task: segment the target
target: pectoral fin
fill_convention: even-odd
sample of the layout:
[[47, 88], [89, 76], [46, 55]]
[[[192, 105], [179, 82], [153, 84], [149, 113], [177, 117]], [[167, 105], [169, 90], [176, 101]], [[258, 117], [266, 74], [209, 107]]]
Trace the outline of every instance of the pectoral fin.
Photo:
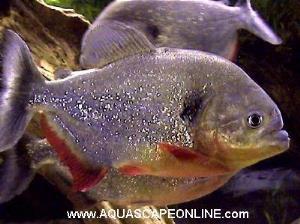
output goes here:
[[41, 125], [45, 135], [48, 141], [53, 147], [58, 155], [62, 163], [69, 168], [70, 173], [72, 174], [73, 180], [73, 184], [72, 189], [75, 191], [81, 191], [83, 192], [88, 190], [94, 186], [105, 176], [107, 172], [107, 168], [97, 168], [97, 169], [90, 167], [86, 164], [84, 160], [79, 158], [79, 155], [76, 155], [76, 151], [75, 146], [71, 144], [71, 142], [67, 140], [67, 136], [64, 136], [64, 133], [56, 129], [59, 129], [59, 127], [49, 121], [45, 115], [41, 115]]
[[132, 176], [146, 175], [147, 173], [151, 172], [151, 169], [150, 169], [145, 166], [143, 166], [138, 164], [130, 163], [126, 164], [124, 164], [118, 168], [119, 172], [125, 175]]
[[167, 152], [171, 154], [179, 160], [185, 161], [189, 161], [196, 160], [199, 162], [206, 162], [210, 159], [208, 157], [200, 153], [195, 152], [178, 146], [169, 144], [167, 143], [160, 143], [159, 145], [159, 149], [163, 151]]
[[163, 153], [162, 160], [162, 164], [164, 164], [165, 169], [170, 169], [171, 174], [175, 172], [180, 177], [207, 177], [211, 176], [224, 175], [233, 171], [227, 167], [219, 161], [213, 158], [207, 156], [203, 154], [199, 151], [195, 151], [188, 148], [167, 143], [158, 143], [158, 149]]
[[149, 160], [131, 161], [127, 161], [122, 163], [115, 166], [120, 172], [126, 175], [134, 176], [143, 175], [148, 175], [164, 177], [175, 177], [179, 178], [184, 177], [206, 177], [222, 175], [228, 174], [234, 172], [220, 162], [214, 159], [202, 154], [197, 151], [193, 151], [190, 149], [166, 143], [159, 143], [157, 149], [156, 154], [154, 158]]

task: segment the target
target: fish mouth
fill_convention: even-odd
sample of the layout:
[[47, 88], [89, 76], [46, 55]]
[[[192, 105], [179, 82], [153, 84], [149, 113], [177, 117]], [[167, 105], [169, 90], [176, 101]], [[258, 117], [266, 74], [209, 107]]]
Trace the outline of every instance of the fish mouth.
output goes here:
[[279, 130], [271, 133], [271, 139], [270, 139], [272, 143], [271, 142], [271, 146], [274, 146], [280, 149], [280, 151], [284, 151], [288, 149], [290, 145], [290, 139], [288, 134], [287, 131], [283, 130]]

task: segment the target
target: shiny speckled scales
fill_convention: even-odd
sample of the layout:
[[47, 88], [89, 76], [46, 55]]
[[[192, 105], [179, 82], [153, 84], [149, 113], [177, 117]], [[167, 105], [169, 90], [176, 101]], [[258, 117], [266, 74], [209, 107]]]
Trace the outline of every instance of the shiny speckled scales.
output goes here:
[[[48, 140], [53, 146], [61, 160], [70, 170], [74, 183], [74, 190], [85, 191], [91, 189], [113, 169], [125, 175], [147, 175], [163, 177], [210, 177], [224, 175], [230, 175], [240, 169], [284, 151], [289, 147], [289, 139], [286, 131], [282, 130], [283, 123], [279, 109], [267, 94], [237, 66], [223, 58], [210, 54], [197, 51], [162, 48], [154, 48], [139, 31], [119, 23], [114, 23], [113, 32], [107, 35], [120, 44], [109, 43], [109, 38], [105, 39], [100, 48], [107, 56], [105, 66], [99, 69], [74, 72], [67, 78], [55, 81], [44, 81], [33, 62], [26, 44], [17, 34], [7, 30], [5, 36], [6, 40], [3, 73], [3, 91], [0, 96], [0, 150], [5, 151], [12, 147], [22, 135], [34, 112], [42, 112], [41, 125]], [[120, 52], [117, 56], [108, 54], [111, 50]]]
[[133, 56], [112, 64], [100, 70], [89, 70], [82, 72], [74, 72], [73, 76], [63, 80], [50, 82], [36, 94], [33, 103], [50, 111], [59, 116], [53, 119], [61, 126], [65, 125], [75, 138], [69, 139], [95, 164], [113, 165], [113, 163], [129, 160], [135, 160], [155, 158], [157, 144], [161, 142], [167, 142], [189, 147], [193, 145], [190, 131], [182, 118], [179, 116], [183, 110], [184, 103], [187, 97], [193, 94], [193, 90], [201, 92], [203, 99], [211, 94], [218, 94], [218, 89], [222, 86], [242, 83], [248, 85], [256, 85], [246, 76], [237, 76], [236, 71], [242, 72], [239, 68], [224, 60], [208, 54], [192, 51], [160, 49], [153, 53], [145, 54], [141, 56]]
[[102, 60], [103, 55], [99, 51], [99, 46], [107, 34], [107, 31], [103, 32], [101, 24], [106, 23], [121, 22], [138, 30], [147, 36], [148, 39], [157, 47], [172, 47], [182, 49], [196, 49], [214, 53], [229, 59], [235, 59], [237, 48], [237, 30], [242, 29], [246, 29], [261, 38], [273, 44], [280, 44], [281, 40], [266, 24], [263, 20], [252, 8], [249, 1], [244, 0], [240, 1], [240, 5], [234, 6], [228, 6], [220, 2], [216, 2], [208, 0], [119, 0], [111, 3], [108, 7], [104, 9], [86, 32], [82, 41], [81, 58], [81, 67], [88, 68], [98, 67], [99, 60]]

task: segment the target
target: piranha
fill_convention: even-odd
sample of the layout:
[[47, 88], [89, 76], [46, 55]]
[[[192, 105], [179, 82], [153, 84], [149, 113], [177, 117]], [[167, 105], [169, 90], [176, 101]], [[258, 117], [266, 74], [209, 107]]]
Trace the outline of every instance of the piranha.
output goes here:
[[21, 138], [35, 111], [41, 113], [41, 125], [47, 139], [56, 151], [64, 165], [68, 167], [73, 177], [73, 190], [78, 191], [87, 191], [103, 179], [112, 168], [125, 175], [134, 176], [148, 175], [162, 177], [209, 177], [226, 175], [287, 150], [289, 146], [289, 136], [283, 128], [283, 122], [279, 109], [270, 97], [240, 68], [226, 59], [207, 53], [190, 50], [155, 48], [144, 35], [131, 27], [116, 23], [113, 37], [109, 31], [101, 49], [109, 51], [111, 46], [117, 46], [120, 54], [128, 55], [136, 50], [134, 55], [125, 57], [121, 60], [116, 60], [113, 55], [109, 64], [100, 68], [74, 72], [69, 77], [54, 81], [45, 81], [34, 63], [29, 50], [24, 41], [15, 33], [11, 31], [5, 32], [5, 46], [3, 64], [2, 84], [3, 88], [0, 97], [0, 151], [7, 151]]
[[[228, 59], [234, 60], [237, 53], [237, 31], [240, 29], [246, 29], [269, 43], [276, 45], [280, 44], [282, 41], [252, 8], [249, 0], [244, 0], [240, 1], [234, 6], [228, 6], [221, 2], [217, 2], [205, 0], [118, 0], [111, 3], [98, 17], [90, 27], [83, 37], [82, 43], [80, 63], [83, 68], [93, 68], [98, 66], [98, 63], [106, 58], [101, 48], [103, 39], [107, 35], [98, 27], [103, 27], [103, 23], [113, 27], [115, 22], [120, 22], [133, 27], [141, 32], [157, 47], [167, 47], [183, 49], [191, 49], [200, 50], [213, 53], [224, 57]], [[112, 48], [111, 54], [118, 54]]]

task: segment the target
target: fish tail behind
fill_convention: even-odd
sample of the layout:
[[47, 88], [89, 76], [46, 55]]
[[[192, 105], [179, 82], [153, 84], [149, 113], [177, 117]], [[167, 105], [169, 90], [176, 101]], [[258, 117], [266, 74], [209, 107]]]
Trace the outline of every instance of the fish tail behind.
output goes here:
[[30, 100], [33, 96], [33, 90], [35, 87], [44, 83], [42, 76], [35, 65], [31, 56], [29, 49], [23, 40], [15, 33], [13, 31], [7, 30], [4, 35], [2, 66], [2, 72], [0, 75], [1, 84], [0, 95], [0, 152], [5, 151], [11, 148], [16, 144], [23, 134], [33, 114], [29, 108], [29, 104]]
[[241, 9], [241, 13], [239, 14], [241, 15], [243, 24], [242, 23], [243, 28], [248, 30], [259, 37], [268, 42], [274, 45], [278, 45], [282, 43], [282, 39], [276, 34], [274, 32], [259, 15], [258, 13], [253, 10], [250, 0], [239, 0], [236, 6], [237, 6]]
[[27, 143], [33, 141], [29, 137], [25, 136], [10, 150], [0, 153], [1, 162], [0, 165], [0, 204], [6, 202], [10, 200], [17, 195], [18, 195], [25, 191], [31, 182], [34, 176], [35, 171], [31, 167], [31, 162], [26, 147]]

